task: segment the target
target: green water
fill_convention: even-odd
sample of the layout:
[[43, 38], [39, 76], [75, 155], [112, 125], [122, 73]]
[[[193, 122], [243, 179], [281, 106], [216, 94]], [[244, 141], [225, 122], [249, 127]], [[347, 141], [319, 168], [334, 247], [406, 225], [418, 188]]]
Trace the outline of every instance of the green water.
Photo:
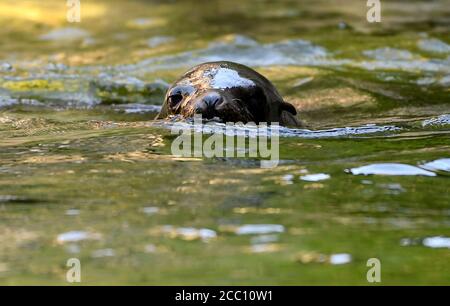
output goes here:
[[[449, 100], [450, 72], [450, 8], [447, 1], [384, 1], [381, 24], [368, 24], [365, 1], [233, 1], [194, 1], [82, 1], [86, 13], [79, 25], [65, 22], [65, 7], [58, 1], [0, 1], [0, 63], [11, 64], [0, 69], [0, 284], [66, 284], [67, 260], [74, 257], [81, 261], [82, 284], [245, 285], [351, 284], [366, 285], [367, 259], [380, 259], [382, 284], [450, 284], [450, 251], [448, 244], [428, 245], [426, 238], [450, 238], [450, 172], [437, 171], [438, 176], [356, 176], [344, 170], [377, 163], [401, 163], [415, 166], [438, 159], [450, 158]], [[177, 158], [170, 153], [174, 137], [167, 127], [149, 124], [156, 114], [149, 105], [161, 104], [166, 86], [190, 66], [216, 56], [250, 65], [271, 79], [285, 98], [296, 106], [308, 129], [319, 132], [318, 137], [280, 137], [280, 166], [261, 170], [258, 160], [247, 158]], [[359, 135], [350, 132], [324, 138], [319, 131], [345, 127], [359, 127], [367, 125], [394, 126], [399, 129]], [[47, 39], [41, 36], [66, 27], [85, 31], [72, 39]], [[244, 225], [273, 225], [267, 233], [239, 234]], [[319, 173], [331, 175], [327, 180], [312, 182], [301, 180], [300, 176]], [[335, 263], [336, 253], [351, 259], [340, 265]]]

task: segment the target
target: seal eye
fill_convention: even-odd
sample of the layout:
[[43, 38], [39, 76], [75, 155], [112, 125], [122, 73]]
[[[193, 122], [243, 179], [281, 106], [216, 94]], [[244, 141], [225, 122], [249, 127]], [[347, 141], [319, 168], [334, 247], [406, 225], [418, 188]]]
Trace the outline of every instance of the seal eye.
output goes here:
[[173, 107], [180, 103], [183, 99], [183, 96], [180, 94], [173, 94], [168, 97], [168, 101], [170, 106]]

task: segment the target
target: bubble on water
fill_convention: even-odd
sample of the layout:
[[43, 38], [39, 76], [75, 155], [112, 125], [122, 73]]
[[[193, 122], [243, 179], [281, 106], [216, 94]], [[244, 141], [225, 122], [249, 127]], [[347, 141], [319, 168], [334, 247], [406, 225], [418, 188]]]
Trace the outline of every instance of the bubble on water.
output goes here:
[[90, 36], [89, 32], [86, 31], [82, 29], [73, 27], [65, 27], [67, 28], [63, 28], [55, 29], [47, 33], [42, 35], [39, 37], [41, 40], [60, 41], [65, 41], [78, 40], [89, 37]]
[[418, 46], [421, 50], [429, 52], [442, 53], [450, 53], [450, 45], [438, 39], [433, 38], [431, 39], [425, 39], [419, 40], [418, 45]]
[[379, 164], [373, 164], [347, 170], [349, 172], [354, 175], [377, 175], [400, 176], [436, 176], [435, 172], [432, 172], [413, 166], [405, 164], [393, 163], [381, 163]]
[[424, 246], [432, 248], [450, 248], [450, 237], [436, 236], [434, 237], [430, 237], [423, 239], [423, 242], [422, 242]]
[[235, 233], [238, 235], [251, 235], [262, 234], [279, 233], [283, 233], [285, 230], [284, 226], [276, 224], [247, 224], [249, 225], [244, 225], [240, 226], [235, 229]]
[[301, 176], [300, 175], [300, 179], [304, 181], [315, 182], [329, 179], [331, 177], [329, 174], [319, 173], [317, 174], [312, 174]]
[[57, 242], [61, 244], [65, 243], [74, 242], [78, 242], [86, 240], [100, 240], [102, 236], [98, 233], [89, 232], [83, 231], [71, 231], [69, 232], [63, 233], [58, 235], [56, 239]]
[[335, 265], [341, 265], [350, 263], [352, 260], [352, 256], [349, 254], [345, 253], [341, 253], [339, 254], [331, 254], [329, 260], [330, 264]]

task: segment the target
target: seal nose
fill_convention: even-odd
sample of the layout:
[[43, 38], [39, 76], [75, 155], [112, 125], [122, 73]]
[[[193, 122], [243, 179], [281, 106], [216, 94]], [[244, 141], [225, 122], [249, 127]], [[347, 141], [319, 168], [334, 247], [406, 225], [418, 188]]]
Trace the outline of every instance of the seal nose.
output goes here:
[[204, 95], [196, 104], [195, 110], [197, 114], [201, 114], [205, 116], [209, 119], [214, 117], [215, 113], [215, 110], [216, 106], [223, 102], [223, 98], [220, 94], [216, 93], [211, 93]]
[[202, 101], [206, 104], [207, 108], [213, 108], [217, 105], [222, 101], [222, 97], [218, 94], [216, 93], [212, 93], [207, 95], [202, 98]]

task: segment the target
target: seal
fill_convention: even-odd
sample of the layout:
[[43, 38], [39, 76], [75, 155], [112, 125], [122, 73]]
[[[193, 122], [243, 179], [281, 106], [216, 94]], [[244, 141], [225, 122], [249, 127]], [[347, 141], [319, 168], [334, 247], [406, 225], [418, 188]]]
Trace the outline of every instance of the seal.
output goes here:
[[244, 123], [253, 122], [257, 124], [264, 123], [279, 123], [280, 125], [298, 127], [302, 125], [296, 117], [297, 111], [292, 104], [285, 102], [273, 84], [263, 76], [249, 67], [233, 62], [220, 61], [218, 62], [210, 62], [201, 64], [189, 70], [174, 83], [168, 90], [161, 111], [155, 119], [164, 119], [169, 117], [178, 116], [182, 118], [191, 118], [198, 114], [207, 119], [219, 118], [223, 122], [240, 122]]

